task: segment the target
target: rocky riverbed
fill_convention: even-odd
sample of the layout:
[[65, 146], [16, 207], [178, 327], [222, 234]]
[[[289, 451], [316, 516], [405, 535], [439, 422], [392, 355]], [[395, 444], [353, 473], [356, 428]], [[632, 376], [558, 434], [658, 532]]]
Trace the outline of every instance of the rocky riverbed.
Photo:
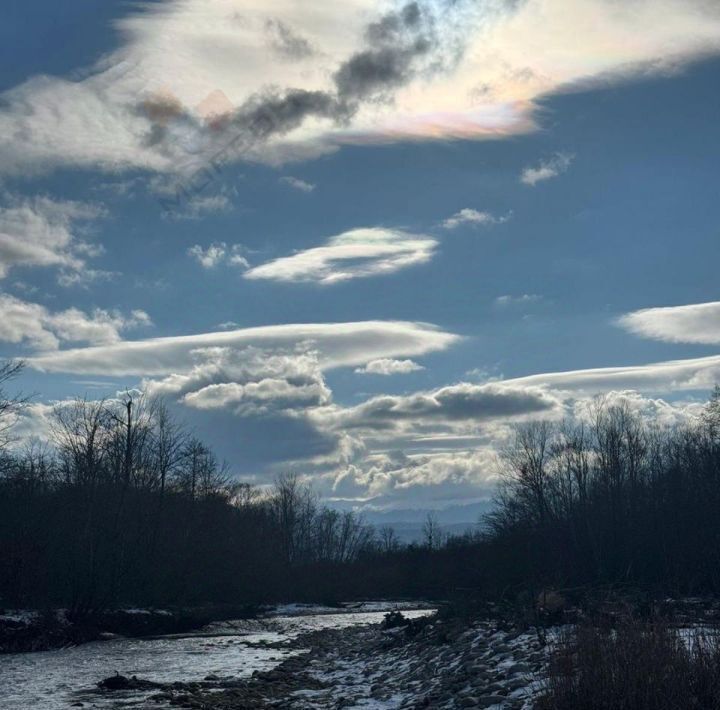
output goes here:
[[386, 629], [378, 625], [340, 629], [326, 629], [302, 635], [289, 643], [295, 653], [273, 670], [256, 672], [248, 680], [208, 677], [204, 682], [157, 687], [158, 692], [149, 696], [146, 707], [169, 706], [211, 710], [260, 710], [271, 708], [310, 710], [349, 708], [383, 710], [406, 708], [488, 708], [514, 710], [528, 710], [540, 689], [548, 653], [534, 633], [500, 628], [496, 622], [482, 621], [471, 623], [432, 618]]

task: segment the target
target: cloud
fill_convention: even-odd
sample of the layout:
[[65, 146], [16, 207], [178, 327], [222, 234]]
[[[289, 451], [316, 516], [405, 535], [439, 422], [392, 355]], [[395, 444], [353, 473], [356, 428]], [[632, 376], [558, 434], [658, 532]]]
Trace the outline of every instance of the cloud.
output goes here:
[[218, 195], [204, 196], [196, 195], [190, 198], [186, 203], [182, 211], [176, 211], [172, 213], [173, 218], [178, 219], [199, 219], [204, 215], [220, 213], [230, 211], [232, 207], [232, 203], [228, 197], [219, 193]]
[[47, 197], [24, 198], [10, 197], [4, 206], [0, 206], [0, 278], [5, 278], [11, 269], [19, 267], [55, 267], [60, 269], [65, 284], [81, 278], [86, 266], [86, 260], [102, 253], [102, 248], [77, 237], [76, 230], [78, 224], [95, 220], [104, 215], [102, 206], [86, 203], [54, 200]]
[[549, 415], [559, 406], [559, 400], [541, 388], [509, 385], [505, 383], [490, 383], [484, 384], [461, 383], [426, 392], [419, 392], [409, 395], [383, 395], [374, 397], [359, 405], [332, 414], [342, 428], [349, 429], [388, 431], [410, 427], [415, 430], [428, 424], [433, 428], [440, 424], [451, 428], [454, 422], [467, 422], [474, 426], [495, 419], [508, 419], [541, 413]]
[[150, 318], [143, 310], [134, 310], [127, 316], [118, 311], [111, 311], [96, 309], [88, 314], [76, 308], [71, 308], [53, 313], [42, 305], [24, 301], [7, 294], [0, 294], [0, 341], [19, 344], [27, 344], [34, 348], [42, 350], [55, 350], [63, 343], [109, 344], [121, 341], [121, 332], [152, 325]]
[[297, 33], [280, 19], [268, 19], [265, 24], [265, 29], [268, 39], [269, 46], [283, 58], [289, 60], [302, 60], [313, 56], [317, 51], [307, 39]]
[[[681, 401], [672, 403], [660, 398], [647, 397], [634, 390], [613, 390], [603, 395], [600, 400], [605, 405], [610, 407], [624, 405], [647, 421], [661, 426], [674, 427], [686, 426], [696, 422], [705, 405], [704, 401]], [[571, 411], [570, 415], [574, 420], [592, 424], [596, 417], [597, 398], [579, 398], [571, 402]]]
[[617, 325], [631, 333], [647, 338], [669, 342], [682, 343], [713, 344], [720, 343], [720, 302], [705, 303], [670, 307], [661, 307], [642, 309], [625, 314], [617, 319]]
[[[403, 440], [397, 431], [389, 432], [386, 439], [374, 444], [365, 433], [366, 446], [356, 447], [350, 456], [316, 478], [318, 487], [328, 500], [350, 502], [360, 506], [369, 505], [376, 509], [443, 507], [457, 503], [490, 499], [495, 492], [501, 466], [498, 454], [511, 440], [512, 430], [501, 418], [496, 424], [481, 421], [473, 441], [468, 445], [465, 437], [428, 436], [424, 439]], [[659, 398], [649, 398], [635, 391], [610, 391], [602, 398], [608, 406], [623, 404], [659, 426], [683, 426], [695, 421], [703, 405], [698, 402], [669, 402]], [[540, 412], [534, 415], [545, 420], [562, 413], [569, 421], [592, 423], [597, 400], [586, 396], [569, 396], [562, 400], [556, 412]], [[438, 432], [443, 428], [439, 420], [435, 425]]]
[[243, 416], [285, 412], [319, 406], [330, 403], [331, 395], [324, 381], [317, 353], [304, 352], [300, 349], [263, 349], [250, 346], [242, 349], [222, 348], [210, 348], [196, 352], [197, 363], [188, 374], [173, 374], [162, 380], [145, 382], [143, 386], [151, 395], [173, 396], [189, 407], [202, 410], [226, 409]]
[[203, 249], [202, 245], [195, 245], [188, 249], [188, 255], [195, 259], [204, 269], [213, 269], [222, 264], [226, 264], [247, 269], [251, 265], [243, 255], [244, 248], [241, 244], [236, 244], [229, 246], [224, 242], [216, 242]]
[[351, 279], [391, 273], [415, 265], [425, 263], [431, 259], [438, 242], [429, 236], [412, 234], [403, 231], [376, 227], [351, 230], [330, 238], [324, 246], [307, 249], [290, 256], [277, 259], [255, 267], [245, 272], [244, 277], [250, 279], [266, 279], [289, 282], [312, 282], [327, 285]]
[[475, 209], [468, 208], [464, 208], [445, 220], [442, 226], [446, 229], [453, 229], [466, 224], [477, 226], [490, 226], [505, 223], [511, 218], [511, 214], [498, 217], [486, 211], [479, 211]]
[[504, 308], [523, 305], [526, 305], [539, 302], [543, 300], [543, 296], [536, 294], [522, 294], [518, 296], [508, 295], [507, 294], [496, 297], [494, 301], [494, 305], [500, 308]]
[[572, 154], [558, 153], [550, 159], [539, 162], [539, 166], [533, 167], [526, 167], [522, 172], [520, 179], [522, 183], [534, 187], [537, 183], [557, 177], [568, 170], [574, 158]]
[[460, 340], [458, 336], [442, 331], [429, 324], [397, 321], [367, 321], [361, 322], [264, 326], [228, 331], [121, 342], [106, 346], [66, 350], [28, 359], [28, 365], [42, 371], [109, 376], [163, 376], [190, 372], [201, 356], [215, 348], [243, 349], [251, 346], [262, 349], [293, 349], [297, 347], [318, 353], [318, 363], [323, 370], [339, 367], [354, 367], [362, 365], [373, 359], [418, 356], [431, 352], [444, 350]]
[[[311, 68], [296, 60], [299, 55], [312, 56], [313, 40], [302, 36], [303, 28], [295, 29], [297, 10], [288, 9], [286, 16], [269, 19], [238, 0], [215, 6], [200, 0], [172, 0], [161, 6], [132, 14], [117, 23], [127, 42], [77, 82], [44, 77], [32, 79], [5, 94], [7, 110], [0, 114], [0, 136], [13, 136], [0, 147], [0, 158], [10, 171], [44, 170], [61, 164], [86, 165], [114, 170], [133, 167], [163, 172], [183, 172], [189, 167], [216, 159], [220, 151], [227, 157], [258, 158], [268, 143], [286, 136], [310, 120], [337, 125], [346, 124], [365, 103], [389, 97], [404, 84], [420, 76], [440, 71], [446, 64], [435, 29], [437, 9], [412, 2], [368, 24], [359, 21], [362, 11], [349, 18], [345, 8], [324, 12], [325, 44], [329, 38], [327, 19], [336, 20], [334, 43], [350, 39], [334, 55], [336, 70], [328, 73], [326, 53]], [[235, 109], [209, 119], [203, 109], [211, 96], [221, 93]], [[282, 56], [280, 63], [268, 61], [267, 41]], [[354, 22], [349, 34], [342, 24], [350, 18]], [[316, 14], [305, 9], [305, 26]], [[444, 9], [443, 17], [455, 14], [451, 6]], [[292, 66], [286, 62], [289, 55], [297, 57]]]
[[428, 505], [435, 507], [481, 499], [489, 499], [494, 493], [498, 467], [496, 452], [488, 446], [469, 450], [408, 455], [401, 451], [378, 454], [372, 454], [323, 476], [319, 484], [327, 499], [332, 501], [353, 500], [358, 503], [371, 504], [374, 508], [389, 509], [396, 507], [413, 508]]
[[497, 474], [496, 454], [510, 439], [513, 423], [534, 419], [586, 419], [592, 414], [592, 395], [603, 391], [609, 403], [623, 403], [664, 425], [682, 424], [692, 420], [701, 406], [695, 402], [671, 402], [643, 395], [640, 391], [709, 388], [712, 373], [720, 374], [720, 357], [641, 366], [542, 374], [498, 382], [460, 383], [403, 394], [376, 395], [353, 407], [336, 402], [324, 376], [333, 367], [384, 368], [384, 363], [408, 362], [397, 358], [446, 348], [459, 339], [420, 323], [359, 323], [252, 328], [234, 332], [157, 339], [56, 352], [28, 359], [32, 368], [112, 376], [141, 375], [148, 394], [164, 396], [172, 407], [180, 406], [196, 431], [238, 466], [238, 471], [268, 477], [289, 466], [305, 471], [329, 499], [383, 507], [450, 504], [455, 501], [488, 498], [493, 490]]
[[280, 178], [280, 182], [286, 184], [296, 190], [307, 193], [311, 193], [316, 189], [316, 185], [291, 176], [285, 176]]
[[[378, 17], [376, 0], [358, 0], [352, 4], [319, 2], [274, 3], [269, 16], [267, 3], [232, 0], [214, 4], [201, 0], [167, 0], [163, 3], [143, 4], [115, 23], [121, 40], [118, 49], [70, 78], [37, 76], [4, 93], [0, 115], [0, 164], [6, 173], [42, 171], [60, 166], [98, 167], [112, 172], [129, 169], [179, 173], [204, 165], [222, 149], [224, 159], [248, 159], [275, 162], [318, 155], [346, 143], [448, 138], [494, 138], [535, 130], [534, 115], [538, 101], [550, 93], [580, 87], [601, 76], [606, 83], [666, 70], [718, 49], [720, 42], [720, 17], [707, 0], [661, 0], [618, 5], [604, 0], [545, 0], [468, 2], [411, 2]], [[223, 110], [210, 120], [205, 109], [210, 97], [224, 95]]]
[[403, 360], [399, 360], [387, 358], [380, 358], [369, 362], [364, 366], [354, 371], [359, 374], [370, 374], [387, 376], [397, 374], [407, 374], [415, 371], [419, 371], [425, 368], [412, 360], [407, 359]]
[[505, 384], [538, 386], [564, 391], [569, 391], [590, 394], [605, 392], [612, 390], [635, 390], [643, 392], [671, 393], [669, 392], [704, 390], [712, 388], [715, 383], [720, 381], [720, 354], [707, 357], [667, 361], [641, 365], [596, 368], [539, 374], [503, 380]]

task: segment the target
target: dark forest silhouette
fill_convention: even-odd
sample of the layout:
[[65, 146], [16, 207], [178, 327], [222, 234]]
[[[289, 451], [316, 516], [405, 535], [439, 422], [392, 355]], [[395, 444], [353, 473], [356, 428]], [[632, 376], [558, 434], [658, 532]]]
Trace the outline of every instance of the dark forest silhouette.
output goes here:
[[[279, 478], [270, 491], [231, 481], [225, 464], [175, 420], [163, 403], [134, 392], [121, 399], [95, 402], [81, 400], [54, 411], [51, 441], [33, 443], [19, 451], [11, 446], [10, 425], [22, 399], [0, 397], [0, 605], [36, 608], [62, 606], [81, 616], [121, 605], [255, 604], [283, 600], [329, 601], [365, 597], [447, 597], [459, 593], [494, 599], [548, 587], [563, 588], [586, 585], [633, 585], [649, 590], [696, 593], [720, 591], [720, 393], [717, 388], [702, 415], [689, 427], [660, 427], [627, 407], [596, 399], [589, 424], [536, 422], [517, 427], [512, 444], [502, 453], [503, 473], [495, 510], [474, 533], [445, 539], [431, 517], [426, 524], [424, 544], [400, 545], [390, 528], [374, 529], [355, 514], [323, 507], [312, 490], [293, 474]], [[18, 372], [18, 365], [8, 363], [0, 373], [3, 386]]]

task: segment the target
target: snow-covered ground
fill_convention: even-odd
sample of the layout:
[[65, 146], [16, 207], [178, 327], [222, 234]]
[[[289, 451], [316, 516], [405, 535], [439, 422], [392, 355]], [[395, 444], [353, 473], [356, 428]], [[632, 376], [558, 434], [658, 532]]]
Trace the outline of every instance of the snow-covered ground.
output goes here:
[[[395, 629], [382, 633], [379, 643], [376, 630], [354, 632], [355, 643], [345, 647], [341, 642], [337, 649], [308, 660], [308, 675], [327, 687], [314, 690], [300, 690], [293, 693], [284, 707], [300, 710], [315, 710], [337, 707], [337, 698], [345, 698], [344, 708], [383, 710], [393, 708], [460, 708], [529, 709], [541, 685], [542, 674], [547, 660], [547, 652], [533, 633], [522, 633], [498, 630], [491, 622], [478, 622], [445, 643], [443, 623], [435, 622], [417, 638], [406, 642], [402, 640], [403, 629]], [[397, 635], [397, 644], [390, 640]]]
[[[192, 707], [213, 708], [276, 708], [284, 710], [391, 710], [429, 708], [440, 710], [460, 708], [491, 708], [495, 710], [529, 710], [541, 688], [548, 659], [548, 651], [534, 633], [499, 629], [497, 624], [487, 621], [471, 623], [433, 619], [425, 623], [415, 623], [409, 631], [402, 627], [384, 630], [380, 625], [337, 628], [329, 626], [298, 637], [294, 647], [299, 651], [273, 670], [256, 674], [246, 683], [210, 689], [199, 689], [190, 695]], [[179, 700], [188, 689], [170, 690], [168, 696]], [[314, 618], [328, 620], [329, 615]]]

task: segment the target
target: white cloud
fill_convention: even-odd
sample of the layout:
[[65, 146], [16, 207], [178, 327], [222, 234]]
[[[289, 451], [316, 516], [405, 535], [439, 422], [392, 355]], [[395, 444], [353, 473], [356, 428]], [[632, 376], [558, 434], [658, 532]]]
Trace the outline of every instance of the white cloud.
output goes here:
[[[163, 3], [143, 4], [116, 23], [121, 42], [118, 49], [71, 79], [36, 76], [4, 94], [0, 116], [0, 164], [6, 172], [24, 172], [66, 165], [99, 167], [112, 171], [134, 168], [179, 173], [204, 164], [222, 143], [222, 117], [273, 86], [334, 93], [338, 69], [355, 53], [365, 48], [367, 23], [382, 14], [376, 0], [354, 0], [344, 3], [243, 0], [167, 0]], [[517, 134], [535, 129], [533, 117], [538, 100], [551, 92], [579, 87], [592, 80], [616, 82], [635, 75], [662, 72], [719, 48], [720, 17], [713, 3], [706, 0], [657, 0], [620, 4], [603, 0], [530, 0], [520, 3], [492, 0], [484, 3], [456, 3], [437, 11], [435, 2], [422, 6], [434, 15], [432, 49], [422, 64], [390, 88], [394, 101], [368, 101], [344, 124], [313, 116], [269, 142], [244, 143], [229, 156], [273, 161], [316, 155], [343, 143], [382, 142], [401, 139], [478, 138]]]
[[200, 245], [195, 245], [188, 249], [188, 255], [194, 258], [204, 269], [212, 269], [222, 264], [226, 264], [243, 268], [249, 268], [249, 263], [243, 254], [245, 250], [242, 245], [236, 244], [229, 246], [224, 242], [217, 242], [210, 245], [205, 249]]
[[520, 179], [522, 183], [530, 186], [534, 186], [539, 182], [545, 181], [556, 177], [567, 171], [574, 159], [573, 155], [562, 153], [558, 153], [550, 159], [539, 162], [539, 166], [533, 167], [526, 167], [522, 172]]
[[457, 336], [440, 330], [429, 324], [397, 321], [367, 321], [359, 322], [319, 324], [294, 324], [256, 327], [229, 331], [121, 342], [106, 346], [67, 350], [28, 359], [28, 365], [44, 371], [109, 376], [163, 376], [189, 372], [197, 363], [199, 356], [213, 348], [243, 349], [250, 346], [262, 349], [300, 349], [317, 352], [320, 366], [323, 370], [338, 367], [356, 367], [378, 358], [411, 357], [446, 349], [461, 339]]
[[642, 392], [668, 393], [673, 392], [711, 389], [715, 383], [720, 381], [720, 354], [707, 357], [669, 361], [633, 366], [607, 367], [539, 374], [503, 380], [506, 384], [529, 385], [589, 394], [607, 392], [613, 390], [636, 390]]
[[505, 294], [497, 297], [494, 301], [494, 305], [501, 308], [516, 306], [528, 305], [533, 303], [537, 303], [543, 300], [543, 296], [536, 294], [522, 294], [517, 296]]
[[386, 358], [380, 358], [369, 362], [364, 366], [354, 371], [359, 374], [371, 374], [387, 376], [397, 374], [407, 374], [415, 371], [419, 371], [425, 368], [412, 360], [407, 359], [401, 360]]
[[490, 226], [505, 223], [511, 218], [511, 214], [498, 217], [487, 211], [480, 211], [470, 208], [464, 208], [445, 220], [442, 225], [446, 229], [454, 229], [462, 225], [467, 224], [478, 226]]
[[375, 227], [355, 229], [330, 238], [324, 246], [312, 248], [259, 265], [245, 272], [245, 278], [295, 282], [312, 282], [327, 285], [351, 279], [391, 273], [407, 267], [428, 262], [432, 257], [438, 242], [427, 236], [408, 233], [403, 231]]
[[188, 200], [183, 207], [182, 211], [170, 213], [174, 219], [199, 219], [205, 215], [226, 212], [230, 210], [232, 206], [230, 199], [223, 194], [205, 196], [195, 195]]
[[321, 479], [325, 484], [327, 498], [331, 500], [354, 500], [360, 503], [372, 503], [375, 507], [386, 508], [400, 507], [411, 508], [429, 505], [433, 507], [490, 498], [494, 492], [498, 467], [496, 452], [489, 446], [454, 452], [439, 452], [409, 455], [400, 451], [388, 453], [371, 454], [327, 474]]
[[100, 205], [68, 201], [56, 201], [46, 197], [31, 198], [10, 198], [4, 206], [0, 206], [0, 278], [4, 278], [13, 267], [58, 267], [61, 271], [61, 280], [64, 286], [87, 276], [86, 259], [98, 256], [103, 248], [79, 239], [75, 231], [78, 223], [87, 222], [103, 216], [104, 211]]
[[[512, 433], [507, 420], [500, 419], [495, 423], [484, 422], [476, 426], [473, 442], [467, 443], [468, 436], [442, 436], [442, 430], [453, 429], [453, 422], [435, 421], [434, 435], [412, 439], [395, 430], [387, 433], [385, 439], [373, 440], [367, 432], [362, 434], [365, 445], [354, 447], [338, 459], [338, 463], [317, 477], [318, 485], [329, 500], [351, 501], [358, 505], [369, 504], [376, 508], [437, 507], [491, 498], [495, 492], [500, 466], [498, 454], [510, 440]], [[635, 391], [611, 391], [603, 397], [607, 406], [625, 404], [648, 420], [662, 426], [681, 426], [694, 422], [703, 406], [701, 402], [670, 402], [657, 398], [648, 398]], [[533, 416], [546, 419], [562, 414], [570, 420], [592, 423], [597, 400], [593, 398], [573, 394], [565, 397], [554, 412], [540, 412]]]
[[[671, 403], [660, 398], [647, 397], [634, 390], [615, 391], [613, 390], [602, 395], [600, 401], [606, 406], [626, 405], [633, 412], [641, 416], [645, 421], [668, 427], [684, 426], [696, 422], [705, 405], [704, 401], [675, 402]], [[578, 398], [571, 402], [571, 415], [574, 419], [592, 424], [595, 418], [598, 398]]]
[[276, 348], [268, 350], [250, 346], [242, 349], [222, 348], [208, 348], [195, 353], [197, 363], [188, 374], [173, 374], [160, 381], [146, 381], [143, 387], [152, 395], [171, 395], [191, 407], [202, 410], [227, 409], [239, 415], [246, 416], [301, 410], [328, 404], [332, 396], [324, 381], [317, 353], [293, 349]]
[[42, 305], [24, 301], [7, 294], [0, 294], [0, 341], [27, 345], [42, 350], [53, 350], [59, 347], [60, 343], [77, 343], [106, 344], [118, 342], [121, 338], [121, 332], [151, 325], [150, 317], [143, 310], [134, 310], [128, 317], [117, 311], [97, 309], [88, 314], [76, 308], [52, 312]]
[[285, 176], [280, 178], [280, 181], [296, 190], [307, 193], [311, 193], [316, 189], [316, 185], [291, 176]]
[[685, 343], [712, 344], [720, 343], [720, 301], [680, 306], [648, 308], [630, 312], [618, 318], [617, 325], [632, 333], [644, 337], [668, 342]]

